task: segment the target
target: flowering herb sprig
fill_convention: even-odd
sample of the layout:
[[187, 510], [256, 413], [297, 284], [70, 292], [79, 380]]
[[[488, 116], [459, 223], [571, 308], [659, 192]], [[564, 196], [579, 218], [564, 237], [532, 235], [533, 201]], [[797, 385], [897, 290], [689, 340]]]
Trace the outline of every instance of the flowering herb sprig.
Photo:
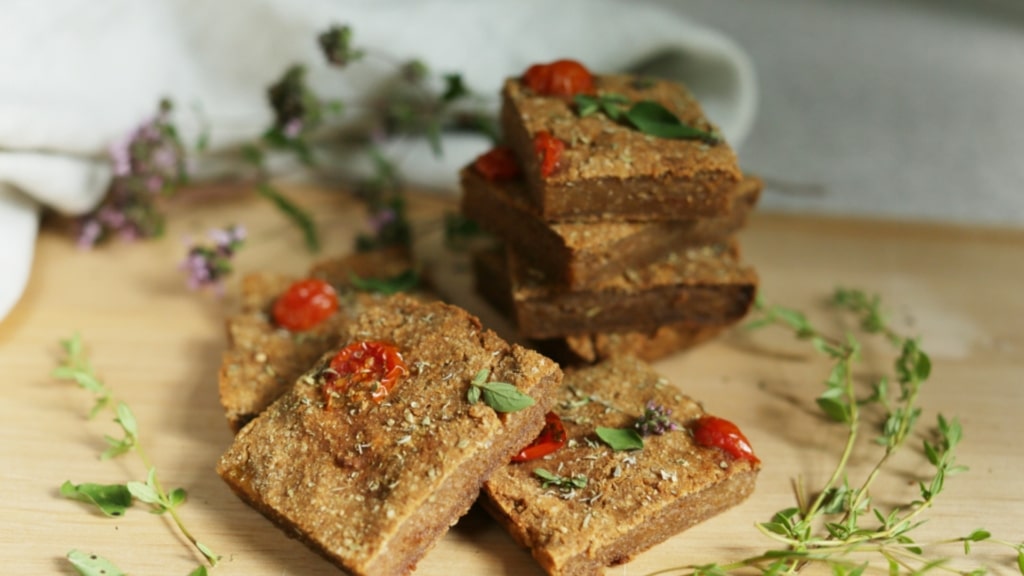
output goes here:
[[223, 290], [223, 279], [232, 272], [232, 260], [235, 254], [243, 245], [246, 238], [245, 227], [234, 225], [221, 229], [212, 229], [207, 234], [212, 244], [193, 244], [189, 247], [187, 255], [180, 267], [188, 274], [187, 284], [191, 290], [210, 287], [218, 291]]
[[[893, 456], [906, 445], [922, 413], [918, 400], [922, 385], [931, 376], [931, 362], [916, 339], [899, 334], [891, 327], [881, 309], [880, 299], [858, 290], [838, 289], [831, 302], [837, 309], [853, 314], [863, 333], [882, 336], [897, 352], [892, 374], [875, 381], [868, 395], [858, 393], [853, 375], [855, 363], [860, 359], [861, 344], [852, 334], [841, 340], [821, 332], [801, 311], [758, 303], [759, 316], [749, 327], [777, 326], [786, 329], [834, 362], [817, 402], [826, 417], [847, 427], [847, 440], [830, 477], [818, 491], [806, 492], [802, 481], [796, 481], [796, 506], [777, 511], [770, 520], [757, 524], [759, 531], [779, 544], [778, 548], [732, 562], [681, 566], [655, 571], [647, 575], [718, 576], [734, 573], [794, 574], [810, 563], [829, 568], [833, 574], [857, 576], [875, 564], [882, 564], [890, 574], [920, 574], [937, 570], [976, 575], [986, 573], [984, 566], [965, 573], [946, 566], [948, 558], [931, 556], [927, 553], [944, 544], [962, 544], [965, 555], [972, 551], [972, 543], [987, 542], [1008, 548], [1016, 553], [1018, 569], [1024, 574], [1024, 544], [995, 539], [983, 529], [933, 542], [917, 542], [912, 535], [943, 490], [947, 479], [967, 469], [956, 463], [955, 450], [963, 435], [959, 421], [938, 415], [934, 440], [924, 442], [923, 451], [934, 473], [919, 484], [919, 498], [885, 509], [871, 494], [872, 487]], [[850, 483], [848, 465], [864, 423], [863, 408], [876, 405], [885, 413], [876, 442], [882, 449], [878, 459], [859, 485]]]
[[680, 425], [671, 420], [671, 409], [665, 407], [651, 400], [645, 405], [644, 412], [634, 425], [636, 429], [642, 436], [659, 435], [672, 431], [677, 431], [682, 429]]
[[[112, 391], [96, 376], [79, 335], [75, 334], [69, 339], [60, 341], [65, 356], [52, 374], [55, 379], [75, 382], [80, 387], [92, 393], [96, 400], [89, 414], [91, 419], [107, 408], [115, 414], [114, 422], [119, 426], [121, 437], [105, 436], [108, 447], [100, 456], [104, 460], [130, 453], [136, 454], [147, 471], [146, 481], [130, 481], [124, 484], [104, 485], [89, 483], [74, 484], [68, 481], [61, 486], [60, 493], [67, 498], [92, 504], [108, 517], [119, 517], [137, 501], [147, 504], [154, 514], [167, 514], [185, 539], [200, 553], [209, 566], [215, 566], [221, 557], [196, 539], [186, 527], [177, 509], [187, 501], [187, 492], [182, 488], [165, 490], [158, 477], [157, 470], [141, 444], [138, 424], [134, 413], [124, 402], [114, 401]], [[115, 576], [123, 573], [104, 557], [73, 550], [68, 553], [68, 560], [77, 571], [84, 576], [100, 575]], [[206, 576], [206, 566], [200, 566], [191, 572], [189, 576]]]
[[[411, 237], [405, 206], [403, 184], [397, 165], [380, 151], [386, 142], [411, 137], [424, 137], [435, 154], [441, 155], [441, 133], [447, 131], [479, 131], [497, 141], [498, 133], [493, 115], [468, 104], [473, 96], [460, 74], [434, 74], [421, 60], [413, 59], [402, 62], [392, 62], [396, 69], [394, 81], [372, 101], [354, 104], [320, 96], [308, 85], [306, 67], [300, 64], [289, 66], [267, 90], [267, 101], [273, 113], [273, 121], [258, 139], [241, 146], [241, 159], [250, 167], [233, 175], [243, 180], [255, 180], [255, 191], [274, 205], [302, 231], [306, 245], [312, 252], [320, 249], [318, 227], [310, 211], [275, 187], [267, 159], [269, 153], [292, 153], [307, 169], [320, 170], [318, 159], [332, 146], [353, 144], [373, 162], [372, 176], [352, 183], [358, 197], [367, 204], [372, 230], [357, 237], [357, 250], [408, 245]], [[156, 115], [111, 149], [115, 176], [107, 197], [95, 211], [77, 221], [79, 244], [87, 248], [116, 235], [128, 238], [156, 237], [163, 232], [164, 218], [155, 202], [157, 196], [171, 193], [187, 182], [186, 152], [203, 153], [210, 136], [205, 130], [194, 151], [183, 146], [171, 118], [172, 105], [165, 100]], [[341, 69], [373, 56], [381, 60], [389, 59], [353, 44], [354, 34], [349, 26], [332, 26], [316, 38], [327, 62]], [[329, 120], [351, 108], [359, 108], [364, 112], [358, 125], [341, 132], [328, 130]]]
[[90, 248], [115, 236], [127, 240], [160, 236], [164, 229], [164, 218], [157, 206], [158, 198], [172, 193], [188, 181], [184, 148], [172, 120], [173, 107], [170, 101], [162, 100], [156, 114], [110, 147], [110, 155], [113, 177], [107, 196], [95, 210], [77, 220], [78, 245], [83, 248]]

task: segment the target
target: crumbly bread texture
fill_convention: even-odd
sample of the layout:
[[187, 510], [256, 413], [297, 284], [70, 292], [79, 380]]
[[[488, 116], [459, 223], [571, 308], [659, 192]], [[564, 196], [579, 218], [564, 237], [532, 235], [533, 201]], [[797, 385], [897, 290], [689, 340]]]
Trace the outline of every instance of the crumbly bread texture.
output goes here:
[[[218, 473], [242, 499], [339, 566], [357, 575], [406, 574], [472, 504], [486, 478], [539, 433], [562, 377], [560, 367], [537, 353], [506, 343], [462, 309], [441, 303], [425, 303], [397, 294], [342, 326], [339, 347], [356, 341], [386, 341], [397, 347], [410, 371], [380, 404], [343, 396], [340, 404], [326, 411], [319, 382], [334, 353], [328, 351], [292, 388], [241, 431], [219, 462]], [[519, 412], [500, 414], [482, 402], [470, 404], [466, 396], [475, 375], [484, 368], [490, 371], [489, 381], [509, 382], [536, 400], [535, 404]]]
[[[704, 414], [699, 404], [679, 391], [640, 360], [623, 357], [567, 374], [555, 410], [562, 417], [569, 440], [565, 447], [542, 459], [505, 465], [487, 480], [482, 504], [552, 576], [586, 576], [602, 574], [606, 566], [623, 563], [652, 546], [741, 502], [752, 493], [759, 465], [746, 460], [737, 460], [717, 448], [698, 445], [684, 427]], [[615, 452], [598, 440], [594, 430], [599, 426], [618, 428], [633, 426], [649, 400], [672, 410], [672, 419], [685, 429], [645, 437], [642, 450]], [[568, 491], [543, 486], [535, 471], [539, 467], [563, 477], [585, 476], [587, 487]]]
[[220, 400], [230, 427], [235, 433], [288, 389], [323, 353], [338, 345], [340, 327], [366, 306], [381, 300], [380, 296], [356, 292], [352, 287], [352, 273], [364, 278], [388, 278], [408, 269], [412, 264], [407, 254], [399, 249], [370, 252], [322, 261], [313, 267], [309, 276], [323, 279], [334, 286], [339, 296], [339, 310], [324, 322], [309, 330], [293, 333], [274, 325], [270, 312], [273, 302], [298, 278], [270, 273], [254, 273], [243, 278], [241, 288], [241, 311], [227, 319], [228, 348], [223, 355], [218, 381]]
[[[532, 195], [543, 219], [550, 221], [596, 218], [642, 220], [672, 220], [726, 215], [730, 208], [730, 190], [740, 181], [741, 175], [734, 152], [723, 140], [711, 145], [703, 141], [657, 138], [613, 121], [601, 112], [580, 118], [572, 101], [564, 98], [535, 94], [514, 77], [506, 81], [503, 89], [502, 126], [507, 140], [520, 160]], [[668, 81], [621, 75], [606, 75], [594, 77], [596, 92], [620, 94], [632, 102], [653, 100], [668, 108], [684, 123], [705, 131], [716, 130], [703, 114], [697, 100], [681, 85]], [[541, 175], [533, 140], [540, 131], [547, 131], [567, 144], [555, 171], [546, 177]]]
[[731, 209], [725, 217], [657, 222], [616, 222], [610, 221], [545, 223], [533, 205], [523, 180], [487, 180], [470, 165], [461, 171], [462, 190], [461, 209], [464, 214], [530, 260], [530, 265], [542, 271], [553, 282], [575, 290], [618, 275], [628, 269], [646, 266], [679, 249], [724, 242], [746, 224], [748, 215], [758, 201], [763, 184], [759, 178], [748, 176], [729, 191]]
[[[648, 361], [654, 361], [691, 348], [714, 338], [733, 323], [699, 325], [686, 322], [680, 322], [646, 330], [587, 333], [532, 341], [531, 346], [560, 363], [563, 367], [594, 363], [618, 356], [632, 356]], [[504, 248], [475, 251], [472, 257], [475, 290], [492, 306], [509, 319], [514, 321], [514, 307], [511, 297], [511, 287]]]
[[747, 314], [754, 300], [758, 279], [755, 270], [738, 263], [736, 243], [691, 248], [671, 253], [665, 259], [643, 268], [628, 270], [618, 277], [603, 281], [588, 289], [569, 291], [549, 282], [543, 273], [531, 267], [511, 249], [506, 248], [512, 288], [511, 293], [517, 327], [524, 337], [542, 339], [589, 333], [633, 331], [652, 331], [661, 326], [683, 322], [695, 325], [728, 325], [737, 322]]

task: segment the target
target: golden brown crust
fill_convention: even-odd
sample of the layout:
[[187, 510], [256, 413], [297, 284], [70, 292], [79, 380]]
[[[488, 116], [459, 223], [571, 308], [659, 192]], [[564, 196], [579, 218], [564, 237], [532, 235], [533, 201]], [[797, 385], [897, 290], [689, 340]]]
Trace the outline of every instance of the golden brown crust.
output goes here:
[[[506, 137], [520, 160], [543, 219], [550, 221], [601, 218], [647, 220], [678, 220], [687, 218], [725, 215], [729, 209], [727, 191], [740, 181], [741, 175], [734, 153], [726, 143], [708, 144], [701, 141], [657, 138], [612, 121], [602, 113], [580, 118], [571, 102], [561, 98], [536, 95], [515, 79], [508, 79], [503, 88], [502, 126]], [[642, 80], [629, 76], [595, 76], [596, 91], [624, 95], [630, 102], [653, 100], [668, 108], [685, 123], [705, 131], [714, 129], [691, 94], [682, 85], [662, 80]], [[534, 135], [546, 130], [567, 144], [556, 169], [550, 176], [542, 178], [533, 145]]]
[[318, 262], [311, 270], [309, 276], [321, 278], [333, 285], [338, 292], [340, 307], [334, 315], [310, 330], [293, 332], [276, 327], [270, 314], [272, 304], [297, 278], [277, 274], [261, 273], [247, 275], [241, 282], [241, 312], [227, 319], [228, 349], [224, 352], [218, 378], [219, 397], [231, 429], [236, 432], [282, 394], [326, 351], [339, 343], [339, 329], [365, 306], [380, 301], [380, 296], [355, 292], [352, 287], [352, 273], [364, 278], [388, 278], [407, 270], [412, 264], [405, 251], [386, 250], [367, 253], [359, 253]]
[[[383, 340], [394, 344], [401, 352], [410, 372], [381, 404], [352, 402], [327, 412], [316, 379], [333, 354], [329, 352], [289, 391], [241, 431], [218, 465], [218, 472], [235, 492], [288, 532], [300, 538], [340, 566], [356, 574], [406, 574], [470, 505], [484, 479], [538, 433], [562, 376], [557, 365], [537, 353], [504, 342], [462, 309], [439, 303], [425, 304], [399, 294], [371, 308], [343, 327], [340, 346], [354, 341]], [[490, 370], [490, 380], [508, 382], [535, 398], [537, 404], [517, 413], [499, 414], [483, 403], [471, 404], [466, 400], [469, 383], [481, 368]]]
[[[542, 459], [504, 466], [486, 481], [483, 504], [519, 543], [527, 547], [550, 575], [594, 575], [603, 573], [604, 566], [625, 562], [636, 554], [742, 501], [752, 492], [759, 465], [733, 459], [719, 449], [697, 445], [685, 429], [645, 437], [642, 451], [614, 452], [595, 436], [596, 426], [619, 428], [632, 426], [650, 400], [672, 410], [672, 420], [684, 426], [703, 415], [703, 409], [639, 360], [624, 357], [567, 374], [555, 411], [561, 416], [570, 440], [565, 447]], [[586, 476], [586, 487], [569, 492], [544, 487], [534, 472], [539, 467], [565, 477]]]

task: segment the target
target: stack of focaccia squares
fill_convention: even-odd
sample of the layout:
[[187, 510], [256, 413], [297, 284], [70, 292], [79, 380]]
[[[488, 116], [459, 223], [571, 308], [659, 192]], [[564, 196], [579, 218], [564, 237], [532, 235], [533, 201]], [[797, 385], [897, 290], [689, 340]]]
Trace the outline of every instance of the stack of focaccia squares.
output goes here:
[[620, 354], [634, 354], [650, 361], [703, 342], [744, 317], [753, 302], [757, 285], [756, 271], [741, 264], [736, 236], [759, 198], [761, 181], [741, 173], [734, 153], [684, 86], [664, 80], [624, 75], [593, 75], [577, 62], [566, 60], [531, 67], [521, 77], [508, 79], [503, 87], [501, 120], [506, 143], [481, 156], [462, 170], [462, 213], [499, 239], [500, 245], [474, 254], [475, 289], [515, 321], [521, 336], [536, 341], [544, 351], [565, 362], [592, 362]]

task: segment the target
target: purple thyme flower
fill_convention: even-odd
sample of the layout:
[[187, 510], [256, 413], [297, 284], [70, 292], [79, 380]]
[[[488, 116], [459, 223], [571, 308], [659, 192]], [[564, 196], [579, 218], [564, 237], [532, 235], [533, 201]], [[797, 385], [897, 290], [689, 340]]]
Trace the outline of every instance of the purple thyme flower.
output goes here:
[[369, 219], [369, 224], [375, 235], [379, 235], [384, 228], [395, 221], [397, 216], [395, 212], [392, 208], [384, 208], [371, 215]]
[[206, 287], [211, 287], [218, 293], [223, 293], [223, 279], [232, 272], [231, 259], [244, 242], [246, 235], [244, 227], [235, 225], [220, 229], [213, 229], [208, 232], [208, 236], [213, 245], [203, 245], [191, 244], [185, 259], [179, 267], [188, 274], [187, 284], [190, 289], [195, 290]]
[[186, 172], [184, 149], [171, 120], [171, 104], [162, 101], [159, 112], [110, 145], [109, 152], [114, 177], [106, 198], [93, 212], [79, 219], [78, 245], [83, 248], [91, 248], [100, 242], [116, 235], [124, 240], [132, 240], [160, 235], [163, 228], [163, 219], [153, 198], [159, 193], [172, 190], [184, 183]]
[[303, 128], [303, 122], [301, 118], [293, 118], [286, 123], [282, 131], [283, 135], [288, 139], [294, 139], [301, 135]]
[[635, 427], [642, 436], [656, 435], [660, 435], [666, 432], [679, 430], [682, 428], [670, 419], [671, 410], [660, 405], [651, 400], [645, 406], [644, 414], [636, 422]]
[[76, 242], [78, 247], [83, 250], [87, 250], [93, 248], [103, 234], [103, 226], [94, 218], [86, 218], [79, 222], [78, 238]]

